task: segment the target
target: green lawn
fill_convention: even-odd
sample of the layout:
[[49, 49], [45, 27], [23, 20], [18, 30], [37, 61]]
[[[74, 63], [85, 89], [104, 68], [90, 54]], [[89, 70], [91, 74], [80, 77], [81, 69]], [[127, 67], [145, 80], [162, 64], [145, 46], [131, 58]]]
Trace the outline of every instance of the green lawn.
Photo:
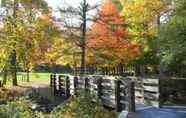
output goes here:
[[[50, 73], [30, 73], [30, 80], [49, 80], [50, 76]], [[18, 72], [20, 73], [17, 73], [17, 76], [18, 80], [22, 80], [24, 74], [22, 72]], [[2, 80], [2, 78], [0, 75], [0, 80]]]
[[[49, 80], [50, 76], [50, 73], [30, 73], [30, 77], [29, 75], [30, 79], [31, 80]], [[22, 80], [23, 76], [23, 73], [18, 73], [17, 78], [18, 76], [18, 80]]]

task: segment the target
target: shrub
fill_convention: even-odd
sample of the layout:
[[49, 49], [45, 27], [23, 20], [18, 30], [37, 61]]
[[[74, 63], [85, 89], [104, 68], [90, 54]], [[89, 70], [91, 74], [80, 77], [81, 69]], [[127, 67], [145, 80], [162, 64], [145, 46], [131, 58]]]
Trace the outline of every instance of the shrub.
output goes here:
[[[94, 95], [90, 95], [92, 94], [85, 92], [87, 93], [82, 93], [79, 97], [75, 96], [73, 96], [65, 103], [57, 107], [52, 113], [52, 118], [116, 118], [117, 116], [116, 112], [105, 110], [107, 109], [104, 109], [101, 103], [98, 99], [95, 99], [96, 97]], [[93, 98], [96, 100], [96, 102], [92, 102]]]
[[[45, 114], [41, 112], [34, 111], [30, 108], [28, 104], [28, 100], [25, 98], [16, 99], [10, 102], [7, 102], [7, 104], [0, 105], [0, 118], [116, 118], [117, 116], [116, 112], [105, 110], [107, 109], [104, 109], [101, 103], [95, 96], [90, 94], [91, 93], [83, 92], [79, 97], [75, 96], [73, 96], [64, 103], [55, 108], [51, 113]], [[95, 102], [92, 102], [92, 101], [94, 97]]]
[[4, 88], [0, 88], [0, 104], [6, 103], [7, 101], [11, 101], [15, 99], [20, 96], [22, 95], [16, 91], [12, 90], [9, 90]]
[[0, 106], [0, 117], [5, 118], [34, 118], [33, 115], [34, 115], [31, 110], [32, 109], [29, 109], [27, 105], [23, 102], [25, 100], [21, 99], [19, 100], [14, 100], [16, 101], [9, 102], [6, 104]]

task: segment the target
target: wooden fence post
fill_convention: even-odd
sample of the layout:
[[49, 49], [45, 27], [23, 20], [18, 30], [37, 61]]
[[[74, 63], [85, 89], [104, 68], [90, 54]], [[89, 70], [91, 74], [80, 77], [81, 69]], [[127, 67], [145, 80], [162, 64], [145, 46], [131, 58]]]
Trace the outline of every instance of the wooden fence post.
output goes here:
[[162, 83], [161, 85], [162, 80], [159, 78], [158, 82], [158, 86], [159, 92], [158, 90], [159, 94], [158, 96], [159, 100], [159, 104], [158, 107], [161, 108], [162, 108], [162, 103], [163, 105], [162, 101], [161, 97], [162, 99], [162, 93], [161, 95], [162, 91]]
[[117, 112], [121, 112], [122, 110], [122, 104], [120, 102], [121, 100], [120, 91], [121, 93], [120, 89], [121, 81], [119, 80], [115, 80], [115, 98], [116, 106], [116, 110]]
[[64, 75], [59, 75], [58, 80], [58, 90], [57, 94], [60, 96], [65, 94], [66, 92], [65, 88], [66, 86], [65, 87], [66, 82], [65, 84], [66, 80], [65, 82], [66, 77], [62, 76]]
[[129, 83], [128, 94], [129, 100], [128, 98], [129, 102], [129, 110], [128, 108], [129, 112], [135, 112], [135, 83], [136, 82], [132, 81], [130, 82]]
[[66, 88], [66, 93], [65, 91], [66, 95], [66, 98], [69, 98], [70, 96], [70, 80], [68, 76], [67, 75], [66, 79], [65, 83], [66, 82], [65, 84]]
[[102, 87], [101, 82], [102, 84], [102, 78], [100, 76], [97, 80], [97, 94], [98, 98], [100, 98], [101, 100], [102, 93], [101, 90], [102, 92]]
[[50, 87], [54, 86], [53, 85], [53, 74], [51, 74], [50, 77]]
[[53, 78], [54, 76], [53, 81], [54, 93], [54, 95], [57, 95], [57, 86], [56, 79], [56, 75], [54, 73]]
[[77, 95], [77, 87], [78, 81], [78, 77], [74, 77], [74, 84], [73, 82], [74, 86], [74, 95]]
[[89, 81], [87, 77], [85, 79], [85, 85], [84, 86], [85, 90], [88, 90]]
[[63, 93], [62, 84], [62, 79], [61, 75], [59, 76], [58, 77], [58, 90], [60, 91], [57, 92], [58, 96], [61, 96], [61, 93]]

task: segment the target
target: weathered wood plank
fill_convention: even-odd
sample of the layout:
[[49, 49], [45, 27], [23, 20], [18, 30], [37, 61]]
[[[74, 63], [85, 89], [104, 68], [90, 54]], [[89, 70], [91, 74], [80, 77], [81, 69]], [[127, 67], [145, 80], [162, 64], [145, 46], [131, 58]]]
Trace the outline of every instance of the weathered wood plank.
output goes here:
[[144, 90], [149, 91], [155, 92], [159, 92], [159, 88], [155, 86], [156, 87], [152, 86], [144, 86]]
[[135, 91], [135, 96], [138, 97], [143, 97], [143, 92], [137, 91]]
[[145, 98], [144, 103], [155, 107], [159, 107], [159, 101], [146, 100]]
[[158, 85], [159, 84], [159, 80], [157, 79], [143, 79], [143, 83], [150, 84], [154, 84]]
[[121, 100], [120, 103], [126, 105], [130, 104], [129, 103], [128, 101]]

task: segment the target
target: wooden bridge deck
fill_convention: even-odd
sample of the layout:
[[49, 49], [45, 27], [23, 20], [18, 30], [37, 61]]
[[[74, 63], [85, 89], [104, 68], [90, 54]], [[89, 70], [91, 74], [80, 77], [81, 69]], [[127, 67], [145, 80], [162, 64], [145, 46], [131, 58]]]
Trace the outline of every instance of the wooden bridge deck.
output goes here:
[[142, 109], [135, 111], [137, 112], [133, 114], [129, 114], [126, 118], [186, 118], [186, 109], [184, 108], [179, 109], [171, 108], [162, 108], [160, 109], [153, 107], [150, 108], [150, 107], [146, 109]]

